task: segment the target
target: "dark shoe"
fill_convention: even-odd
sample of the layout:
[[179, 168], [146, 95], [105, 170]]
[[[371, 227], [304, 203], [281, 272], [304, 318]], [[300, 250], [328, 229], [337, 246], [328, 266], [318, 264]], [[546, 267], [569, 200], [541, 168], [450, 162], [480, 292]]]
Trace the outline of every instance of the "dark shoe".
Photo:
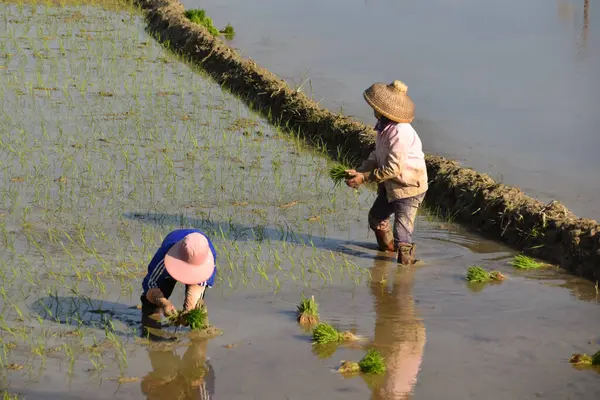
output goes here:
[[411, 243], [400, 243], [399, 246], [397, 262], [400, 264], [408, 266], [414, 264], [417, 260], [415, 259], [416, 245]]
[[381, 230], [374, 230], [378, 245], [380, 251], [385, 252], [395, 252], [393, 237], [390, 231], [386, 230], [387, 231]]

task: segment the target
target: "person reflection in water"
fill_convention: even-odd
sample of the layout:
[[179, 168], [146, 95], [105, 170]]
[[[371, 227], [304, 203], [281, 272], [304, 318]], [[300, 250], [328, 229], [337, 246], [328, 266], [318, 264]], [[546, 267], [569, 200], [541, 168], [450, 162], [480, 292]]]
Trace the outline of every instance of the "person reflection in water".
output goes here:
[[[194, 399], [207, 400], [214, 397], [215, 378], [214, 370], [206, 359], [207, 339], [191, 340], [188, 348], [181, 359], [177, 354], [174, 347], [149, 346], [148, 351], [152, 369], [141, 381], [141, 391], [148, 400], [190, 400]], [[142, 313], [142, 337], [147, 338], [155, 342], [167, 342], [174, 339], [159, 335], [161, 325], [157, 318], [161, 314], [145, 308]]]
[[[372, 269], [371, 292], [374, 298], [376, 317], [374, 336], [374, 341], [386, 361], [387, 371], [381, 382], [373, 390], [371, 399], [376, 400], [392, 400], [409, 399], [413, 390], [420, 369], [426, 338], [425, 326], [417, 316], [412, 293], [413, 279], [415, 272], [414, 268], [399, 266], [386, 260], [376, 260]], [[391, 267], [394, 272], [392, 277], [388, 270]]]

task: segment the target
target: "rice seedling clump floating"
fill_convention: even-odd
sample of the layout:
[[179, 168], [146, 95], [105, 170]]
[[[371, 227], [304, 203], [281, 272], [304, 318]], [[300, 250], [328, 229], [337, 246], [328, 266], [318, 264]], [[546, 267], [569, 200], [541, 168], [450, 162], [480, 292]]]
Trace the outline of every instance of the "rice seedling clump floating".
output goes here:
[[227, 39], [232, 39], [235, 34], [235, 30], [229, 23], [223, 30], [219, 30], [215, 27], [212, 19], [206, 15], [206, 11], [203, 9], [190, 9], [185, 11], [185, 16], [192, 22], [203, 26], [214, 36], [218, 36], [223, 33]]
[[471, 266], [467, 272], [466, 280], [470, 283], [486, 283], [490, 281], [502, 281], [506, 279], [504, 275], [498, 271], [493, 271], [489, 272], [479, 266]]
[[570, 363], [579, 365], [583, 365], [600, 366], [600, 350], [591, 356], [587, 354], [573, 354], [569, 361]]
[[225, 28], [219, 32], [222, 33], [225, 37], [226, 39], [231, 40], [235, 37], [235, 31], [232, 25], [231, 24], [227, 24]]
[[326, 323], [319, 323], [313, 331], [313, 342], [320, 344], [335, 343], [355, 341], [360, 340], [357, 336], [350, 332], [340, 332], [332, 326]]
[[320, 320], [318, 312], [318, 305], [315, 300], [313, 295], [311, 298], [307, 298], [302, 295], [302, 299], [300, 304], [297, 308], [297, 319], [300, 324], [305, 325], [313, 325], [319, 323]]
[[514, 260], [510, 262], [510, 266], [511, 265], [516, 268], [521, 269], [537, 269], [541, 267], [543, 265], [532, 258], [521, 254], [515, 256]]
[[360, 362], [344, 361], [338, 369], [338, 372], [346, 374], [358, 373], [359, 372], [370, 375], [378, 375], [382, 374], [386, 371], [385, 360], [378, 350], [374, 349], [370, 349]]

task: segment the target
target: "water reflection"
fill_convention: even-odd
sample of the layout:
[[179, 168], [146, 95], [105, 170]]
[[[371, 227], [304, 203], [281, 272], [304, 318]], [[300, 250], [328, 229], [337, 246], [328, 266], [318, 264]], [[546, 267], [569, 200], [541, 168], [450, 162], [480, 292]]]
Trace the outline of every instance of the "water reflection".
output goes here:
[[375, 260], [372, 270], [371, 292], [374, 298], [376, 317], [374, 340], [386, 360], [387, 370], [385, 377], [372, 390], [372, 399], [391, 400], [408, 399], [411, 395], [420, 369], [426, 338], [425, 326], [417, 314], [412, 292], [413, 281], [415, 273], [415, 268], [405, 268], [383, 260]]
[[[147, 399], [157, 400], [170, 399], [178, 400], [195, 399], [208, 400], [214, 396], [215, 378], [214, 370], [206, 358], [208, 339], [196, 340], [192, 339], [182, 358], [177, 355], [175, 346], [148, 346], [148, 353], [152, 369], [141, 381], [141, 391]], [[161, 325], [157, 320], [156, 310], [143, 309], [142, 315], [143, 335], [153, 341], [170, 340], [155, 333], [160, 330]]]

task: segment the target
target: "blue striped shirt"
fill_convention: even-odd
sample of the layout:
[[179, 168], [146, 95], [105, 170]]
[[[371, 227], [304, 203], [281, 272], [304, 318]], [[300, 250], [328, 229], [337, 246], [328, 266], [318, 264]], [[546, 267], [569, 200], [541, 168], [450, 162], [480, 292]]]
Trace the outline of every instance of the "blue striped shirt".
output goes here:
[[[202, 232], [196, 229], [181, 229], [173, 231], [166, 236], [161, 245], [153, 257], [148, 266], [148, 270], [142, 284], [144, 296], [150, 288], [158, 288], [165, 279], [173, 279], [168, 273], [164, 265], [164, 257], [172, 246], [181, 240], [190, 233], [198, 232], [205, 236], [208, 241], [210, 249], [214, 257], [216, 265], [216, 252], [212, 243], [208, 237]], [[206, 282], [200, 282], [197, 284], [206, 284], [209, 288], [213, 286], [217, 271], [215, 264], [215, 269], [212, 275]]]

